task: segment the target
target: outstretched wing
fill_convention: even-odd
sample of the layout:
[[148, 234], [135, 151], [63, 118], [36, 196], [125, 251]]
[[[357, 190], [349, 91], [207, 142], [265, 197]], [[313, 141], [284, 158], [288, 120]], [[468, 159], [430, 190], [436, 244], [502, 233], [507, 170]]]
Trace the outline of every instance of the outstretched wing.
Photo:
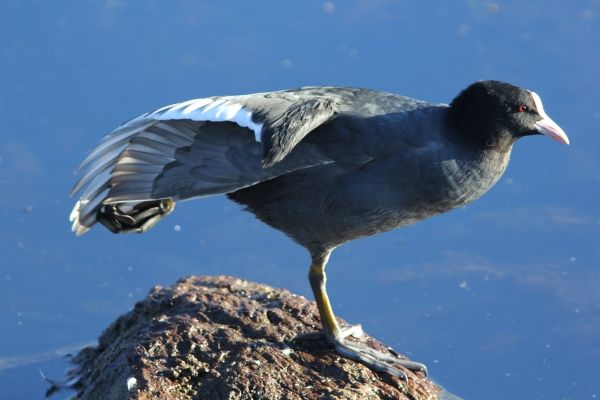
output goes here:
[[124, 124], [104, 137], [77, 169], [83, 174], [73, 188], [71, 194], [82, 193], [71, 214], [72, 228], [79, 236], [97, 222], [97, 213], [105, 204], [138, 202], [168, 198], [178, 200], [229, 192], [266, 180], [290, 171], [330, 162], [316, 146], [309, 144], [298, 145], [305, 136], [317, 127], [333, 118], [335, 111], [330, 100], [297, 95], [289, 91], [242, 96], [216, 97], [192, 100], [168, 106], [140, 116]]

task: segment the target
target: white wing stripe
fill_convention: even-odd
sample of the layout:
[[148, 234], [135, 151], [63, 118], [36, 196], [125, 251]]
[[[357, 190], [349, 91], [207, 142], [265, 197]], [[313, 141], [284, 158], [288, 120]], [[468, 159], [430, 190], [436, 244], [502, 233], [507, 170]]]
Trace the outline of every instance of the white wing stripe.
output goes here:
[[154, 120], [173, 120], [188, 119], [196, 121], [207, 121], [218, 122], [229, 121], [234, 122], [240, 126], [248, 128], [254, 131], [256, 141], [260, 142], [263, 124], [252, 121], [252, 113], [244, 108], [241, 104], [232, 102], [226, 99], [217, 99], [203, 98], [175, 104], [168, 107], [164, 107], [148, 115], [147, 118]]
[[226, 101], [222, 99], [218, 99], [208, 104], [204, 107], [203, 108], [203, 113], [207, 112], [215, 108], [219, 108], [226, 103]]
[[199, 99], [197, 100], [192, 104], [185, 108], [182, 112], [184, 114], [188, 114], [197, 110], [214, 101], [213, 100], [208, 98], [204, 99]]

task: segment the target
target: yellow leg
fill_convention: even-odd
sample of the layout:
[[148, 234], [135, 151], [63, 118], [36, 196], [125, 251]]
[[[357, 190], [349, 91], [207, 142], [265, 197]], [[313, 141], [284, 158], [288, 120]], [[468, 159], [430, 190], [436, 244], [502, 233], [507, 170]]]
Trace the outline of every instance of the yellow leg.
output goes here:
[[312, 254], [313, 260], [309, 272], [309, 279], [318, 308], [322, 324], [322, 331], [337, 353], [345, 357], [361, 362], [373, 370], [387, 373], [405, 380], [409, 379], [406, 373], [394, 365], [400, 365], [410, 370], [423, 372], [427, 375], [427, 369], [425, 365], [408, 360], [400, 358], [393, 354], [383, 353], [360, 343], [346, 340], [347, 336], [361, 337], [363, 332], [360, 325], [353, 326], [340, 329], [332, 309], [326, 290], [326, 281], [325, 266], [328, 260], [330, 251], [316, 256]]
[[326, 290], [326, 280], [325, 267], [328, 257], [323, 257], [318, 261], [313, 261], [309, 271], [309, 279], [312, 289], [318, 308], [324, 333], [328, 341], [333, 342], [340, 337], [340, 329], [332, 309]]

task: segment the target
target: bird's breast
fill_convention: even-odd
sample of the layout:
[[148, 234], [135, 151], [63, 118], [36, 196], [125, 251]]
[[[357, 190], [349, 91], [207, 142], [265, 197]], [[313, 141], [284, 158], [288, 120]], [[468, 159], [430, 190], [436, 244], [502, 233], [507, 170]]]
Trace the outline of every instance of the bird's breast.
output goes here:
[[477, 199], [487, 192], [500, 178], [508, 165], [510, 150], [506, 152], [483, 153], [472, 157], [459, 157], [440, 160], [438, 168], [433, 177], [432, 193], [430, 197], [430, 207], [436, 212], [444, 212], [457, 207], [463, 206]]

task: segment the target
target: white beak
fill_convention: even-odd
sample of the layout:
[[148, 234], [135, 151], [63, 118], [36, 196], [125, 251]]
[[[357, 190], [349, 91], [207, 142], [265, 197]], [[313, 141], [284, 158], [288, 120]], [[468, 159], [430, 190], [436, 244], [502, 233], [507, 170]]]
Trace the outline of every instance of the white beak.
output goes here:
[[565, 132], [550, 118], [546, 116], [546, 117], [539, 121], [534, 124], [535, 129], [539, 132], [563, 144], [569, 145], [569, 139]]
[[545, 135], [563, 144], [569, 145], [569, 138], [559, 125], [554, 122], [545, 112], [540, 98], [535, 92], [531, 92], [532, 97], [538, 113], [542, 118], [534, 124], [535, 129], [540, 133]]

